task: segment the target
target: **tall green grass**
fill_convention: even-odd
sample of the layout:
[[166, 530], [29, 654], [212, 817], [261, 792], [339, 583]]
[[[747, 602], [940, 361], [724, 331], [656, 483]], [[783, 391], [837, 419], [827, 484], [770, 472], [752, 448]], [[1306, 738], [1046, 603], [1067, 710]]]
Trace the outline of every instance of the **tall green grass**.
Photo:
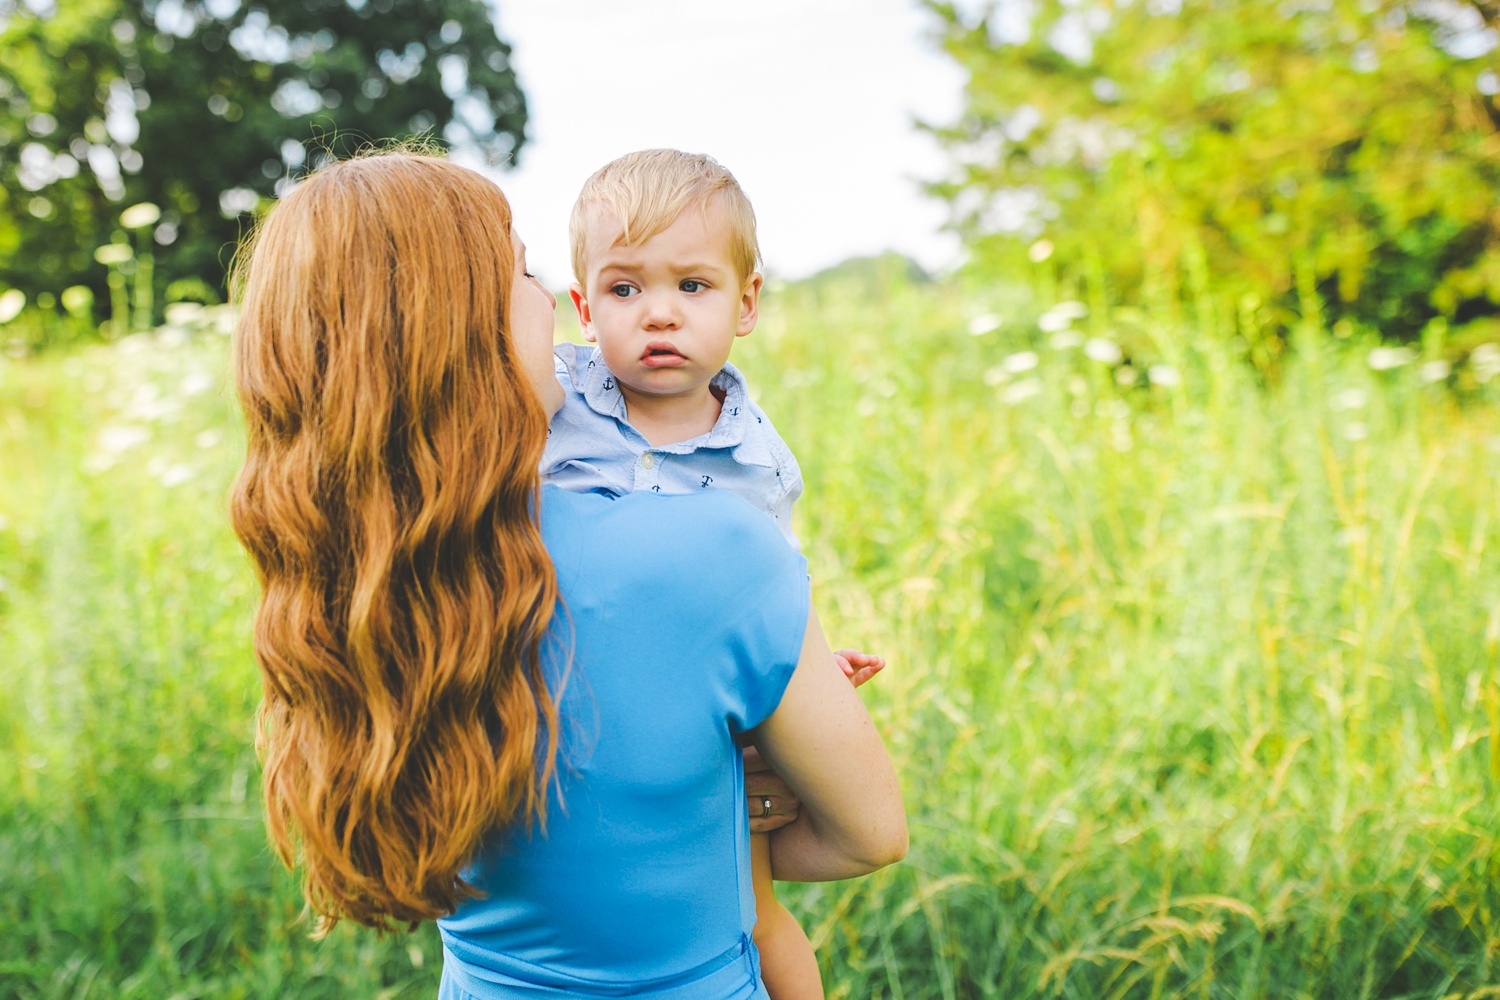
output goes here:
[[[906, 863], [862, 880], [786, 891], [819, 948], [831, 997], [1433, 997], [1484, 995], [1500, 984], [1495, 785], [1500, 772], [1500, 381], [1469, 365], [1444, 378], [1417, 359], [1374, 371], [1367, 344], [1314, 336], [1273, 364], [1250, 324], [1228, 329], [1208, 315], [1050, 309], [1042, 318], [1019, 291], [915, 283], [876, 271], [773, 289], [757, 333], [735, 350], [759, 398], [799, 456], [808, 482], [798, 521], [829, 636], [886, 655], [892, 666], [864, 690], [905, 777], [914, 846]], [[250, 734], [257, 682], [247, 643], [254, 583], [225, 523], [223, 496], [242, 446], [224, 381], [225, 338], [213, 332], [158, 335], [0, 366], [0, 955], [0, 997], [318, 997], [431, 995], [440, 954], [431, 928], [385, 940], [349, 927], [314, 945], [293, 884], [265, 847]]]

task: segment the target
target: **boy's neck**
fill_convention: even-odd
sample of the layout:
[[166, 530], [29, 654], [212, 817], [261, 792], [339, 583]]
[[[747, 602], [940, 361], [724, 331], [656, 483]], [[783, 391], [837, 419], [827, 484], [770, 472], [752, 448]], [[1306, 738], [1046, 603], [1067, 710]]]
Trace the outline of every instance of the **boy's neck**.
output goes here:
[[698, 437], [711, 431], [721, 414], [723, 394], [720, 390], [706, 385], [686, 394], [665, 396], [643, 395], [621, 385], [626, 404], [627, 418], [632, 426], [642, 434], [653, 447], [662, 447]]

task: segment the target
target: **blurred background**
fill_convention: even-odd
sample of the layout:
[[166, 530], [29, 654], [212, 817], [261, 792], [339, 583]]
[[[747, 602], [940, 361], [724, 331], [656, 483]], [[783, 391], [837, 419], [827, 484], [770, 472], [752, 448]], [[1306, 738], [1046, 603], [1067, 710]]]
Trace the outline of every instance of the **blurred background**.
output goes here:
[[1500, 273], [1500, 5], [1491, 0], [765, 0], [756, 4], [575, 0], [0, 0], [0, 924], [0, 997], [429, 997], [441, 962], [434, 928], [383, 938], [348, 926], [313, 944], [295, 883], [265, 847], [252, 737], [259, 682], [248, 642], [255, 581], [227, 526], [223, 498], [244, 449], [227, 377], [226, 266], [252, 221], [317, 165], [391, 138], [425, 135], [499, 181], [544, 282], [567, 286], [566, 212], [586, 175], [620, 153], [661, 144], [713, 154], [736, 174], [756, 206], [769, 279], [760, 325], [734, 356], [798, 456], [809, 481], [797, 517], [829, 635], [892, 661], [865, 694], [906, 778], [914, 847], [903, 865], [851, 883], [787, 888], [836, 997], [1476, 997], [1500, 992]]

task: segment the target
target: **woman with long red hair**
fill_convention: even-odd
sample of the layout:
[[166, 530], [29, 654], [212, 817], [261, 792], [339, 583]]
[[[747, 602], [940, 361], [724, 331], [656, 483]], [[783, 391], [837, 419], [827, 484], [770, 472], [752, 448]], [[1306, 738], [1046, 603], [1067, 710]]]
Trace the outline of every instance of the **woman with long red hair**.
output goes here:
[[562, 400], [551, 362], [553, 299], [527, 272], [506, 199], [487, 178], [439, 158], [391, 152], [337, 163], [306, 179], [267, 215], [236, 272], [242, 314], [234, 345], [235, 379], [248, 433], [248, 457], [232, 493], [232, 519], [262, 582], [253, 643], [264, 681], [259, 736], [270, 837], [286, 863], [298, 867], [321, 934], [341, 918], [383, 928], [437, 919], [445, 940], [444, 998], [631, 995], [688, 998], [763, 997], [754, 955], [744, 782], [736, 742], [748, 735], [802, 803], [797, 818], [772, 834], [776, 876], [809, 881], [862, 874], [905, 854], [905, 823], [896, 776], [863, 707], [833, 660], [809, 604], [804, 564], [764, 516], [732, 494], [609, 497], [541, 487], [537, 470], [551, 414]]

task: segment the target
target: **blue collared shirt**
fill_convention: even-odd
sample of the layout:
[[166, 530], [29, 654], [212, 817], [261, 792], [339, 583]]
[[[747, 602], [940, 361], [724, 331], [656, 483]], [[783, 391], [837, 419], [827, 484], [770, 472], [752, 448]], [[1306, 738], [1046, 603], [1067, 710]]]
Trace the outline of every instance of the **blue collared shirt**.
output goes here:
[[763, 411], [750, 400], [743, 375], [728, 362], [711, 382], [723, 395], [722, 413], [705, 435], [663, 446], [653, 446], [627, 420], [625, 399], [596, 347], [564, 342], [555, 348], [555, 372], [566, 393], [563, 405], [552, 420], [541, 468], [544, 480], [573, 492], [601, 491], [617, 496], [638, 491], [679, 494], [717, 488], [737, 493], [770, 516], [794, 549], [801, 549], [791, 527], [793, 505], [803, 490], [800, 466]]

